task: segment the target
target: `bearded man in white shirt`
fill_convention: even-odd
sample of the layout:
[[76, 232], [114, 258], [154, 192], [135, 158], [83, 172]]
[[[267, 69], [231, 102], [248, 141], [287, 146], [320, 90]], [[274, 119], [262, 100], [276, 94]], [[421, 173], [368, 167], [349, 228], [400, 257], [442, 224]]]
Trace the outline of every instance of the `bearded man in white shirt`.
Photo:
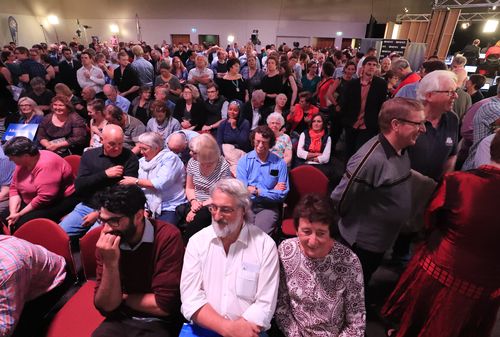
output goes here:
[[209, 207], [212, 214], [212, 224], [191, 237], [186, 249], [181, 280], [181, 310], [186, 319], [193, 322], [199, 328], [211, 330], [223, 336], [265, 336], [265, 331], [270, 328], [270, 322], [275, 311], [279, 279], [279, 265], [276, 245], [270, 237], [250, 222], [251, 215], [251, 203], [247, 189], [238, 179], [222, 179], [213, 186], [211, 195], [212, 203]]

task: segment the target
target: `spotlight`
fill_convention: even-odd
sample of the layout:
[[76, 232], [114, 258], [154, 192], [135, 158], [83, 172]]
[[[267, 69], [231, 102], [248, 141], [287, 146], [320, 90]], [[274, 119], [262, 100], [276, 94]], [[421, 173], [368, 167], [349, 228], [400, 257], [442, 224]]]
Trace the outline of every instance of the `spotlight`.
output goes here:
[[405, 7], [404, 10], [405, 13], [408, 13], [409, 11], [407, 7]]
[[492, 9], [492, 10], [496, 10], [497, 8], [497, 6], [493, 6]]
[[337, 32], [336, 33], [337, 36], [342, 36], [343, 34], [343, 32], [339, 31]]
[[494, 33], [496, 30], [498, 26], [499, 22], [498, 20], [487, 20], [483, 28], [483, 33]]
[[117, 24], [110, 24], [109, 28], [110, 28], [111, 33], [115, 34], [119, 33], [119, 28]]
[[461, 28], [464, 30], [468, 28], [470, 25], [468, 22], [465, 22], [461, 24]]
[[47, 18], [48, 22], [52, 25], [57, 25], [59, 24], [59, 20], [57, 16], [55, 15], [49, 15]]
[[227, 39], [228, 43], [233, 43], [235, 38], [233, 35], [228, 35]]

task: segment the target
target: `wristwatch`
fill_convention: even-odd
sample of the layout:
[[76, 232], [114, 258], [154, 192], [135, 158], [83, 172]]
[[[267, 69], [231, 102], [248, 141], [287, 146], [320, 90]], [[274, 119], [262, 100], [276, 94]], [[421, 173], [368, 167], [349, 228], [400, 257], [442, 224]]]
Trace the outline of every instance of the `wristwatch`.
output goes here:
[[139, 179], [136, 179], [135, 181], [135, 185], [138, 186], [139, 186]]

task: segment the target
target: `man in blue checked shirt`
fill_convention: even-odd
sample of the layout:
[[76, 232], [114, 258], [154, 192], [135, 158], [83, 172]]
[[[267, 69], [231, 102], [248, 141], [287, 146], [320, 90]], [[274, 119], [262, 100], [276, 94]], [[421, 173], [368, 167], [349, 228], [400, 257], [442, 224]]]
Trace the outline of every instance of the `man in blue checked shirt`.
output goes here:
[[255, 215], [255, 225], [270, 235], [275, 230], [280, 211], [280, 207], [289, 191], [289, 185], [287, 167], [285, 161], [274, 154], [270, 152], [276, 141], [273, 131], [266, 125], [262, 125], [253, 130], [250, 137], [254, 150], [248, 153], [239, 160], [237, 170], [237, 179], [243, 182], [251, 194], [252, 204], [252, 210]]

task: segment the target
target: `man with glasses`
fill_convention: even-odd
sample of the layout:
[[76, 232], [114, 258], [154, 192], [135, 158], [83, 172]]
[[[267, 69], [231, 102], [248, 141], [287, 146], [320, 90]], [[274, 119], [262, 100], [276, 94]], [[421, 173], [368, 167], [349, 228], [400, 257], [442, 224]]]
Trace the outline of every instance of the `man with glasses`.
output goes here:
[[243, 182], [251, 194], [252, 206], [252, 210], [255, 214], [254, 224], [266, 233], [271, 234], [275, 231], [282, 204], [289, 190], [288, 171], [286, 162], [270, 151], [275, 144], [276, 139], [273, 131], [266, 124], [258, 127], [250, 133], [250, 139], [253, 146], [254, 150], [241, 157], [238, 163], [236, 177]]
[[367, 289], [372, 275], [381, 263], [385, 251], [389, 249], [396, 238], [402, 225], [409, 219], [412, 207], [410, 161], [407, 148], [414, 146], [418, 139], [426, 130], [424, 108], [418, 100], [405, 98], [395, 98], [383, 103], [379, 118], [379, 124], [381, 133], [368, 141], [351, 157], [347, 165], [346, 171], [340, 183], [331, 194], [340, 217], [339, 226], [341, 241], [351, 247], [360, 260], [363, 271], [365, 289]]
[[179, 289], [184, 249], [183, 243], [179, 230], [172, 225], [161, 221], [150, 220], [144, 217], [146, 198], [143, 192], [137, 185], [118, 185], [107, 189], [99, 197], [98, 221], [103, 227], [96, 245], [97, 267], [97, 277], [94, 301], [96, 307], [107, 319], [93, 332], [92, 337], [117, 336], [177, 336], [182, 321], [180, 317], [180, 298]]
[[98, 206], [94, 197], [100, 192], [104, 191], [107, 187], [115, 185], [125, 176], [138, 177], [139, 162], [137, 158], [130, 150], [123, 147], [124, 137], [122, 129], [118, 126], [109, 124], [104, 127], [102, 134], [102, 147], [94, 148], [84, 152], [81, 159], [78, 174], [75, 180], [75, 186], [76, 192], [81, 202], [76, 206], [74, 210], [61, 221], [60, 226], [67, 232], [70, 237], [75, 238], [83, 236], [95, 222], [98, 216]]
[[251, 203], [248, 190], [241, 182], [235, 179], [222, 179], [216, 183], [211, 192], [212, 203], [209, 207], [212, 217], [212, 225], [203, 229], [190, 238], [186, 249], [180, 287], [182, 304], [181, 310], [186, 319], [194, 322], [196, 331], [207, 329], [212, 331], [208, 332], [201, 331], [198, 335], [209, 336], [214, 332], [223, 336], [251, 336], [264, 335], [266, 330], [270, 328], [270, 322], [275, 310], [279, 278], [279, 266], [276, 246], [271, 238], [251, 223]]

